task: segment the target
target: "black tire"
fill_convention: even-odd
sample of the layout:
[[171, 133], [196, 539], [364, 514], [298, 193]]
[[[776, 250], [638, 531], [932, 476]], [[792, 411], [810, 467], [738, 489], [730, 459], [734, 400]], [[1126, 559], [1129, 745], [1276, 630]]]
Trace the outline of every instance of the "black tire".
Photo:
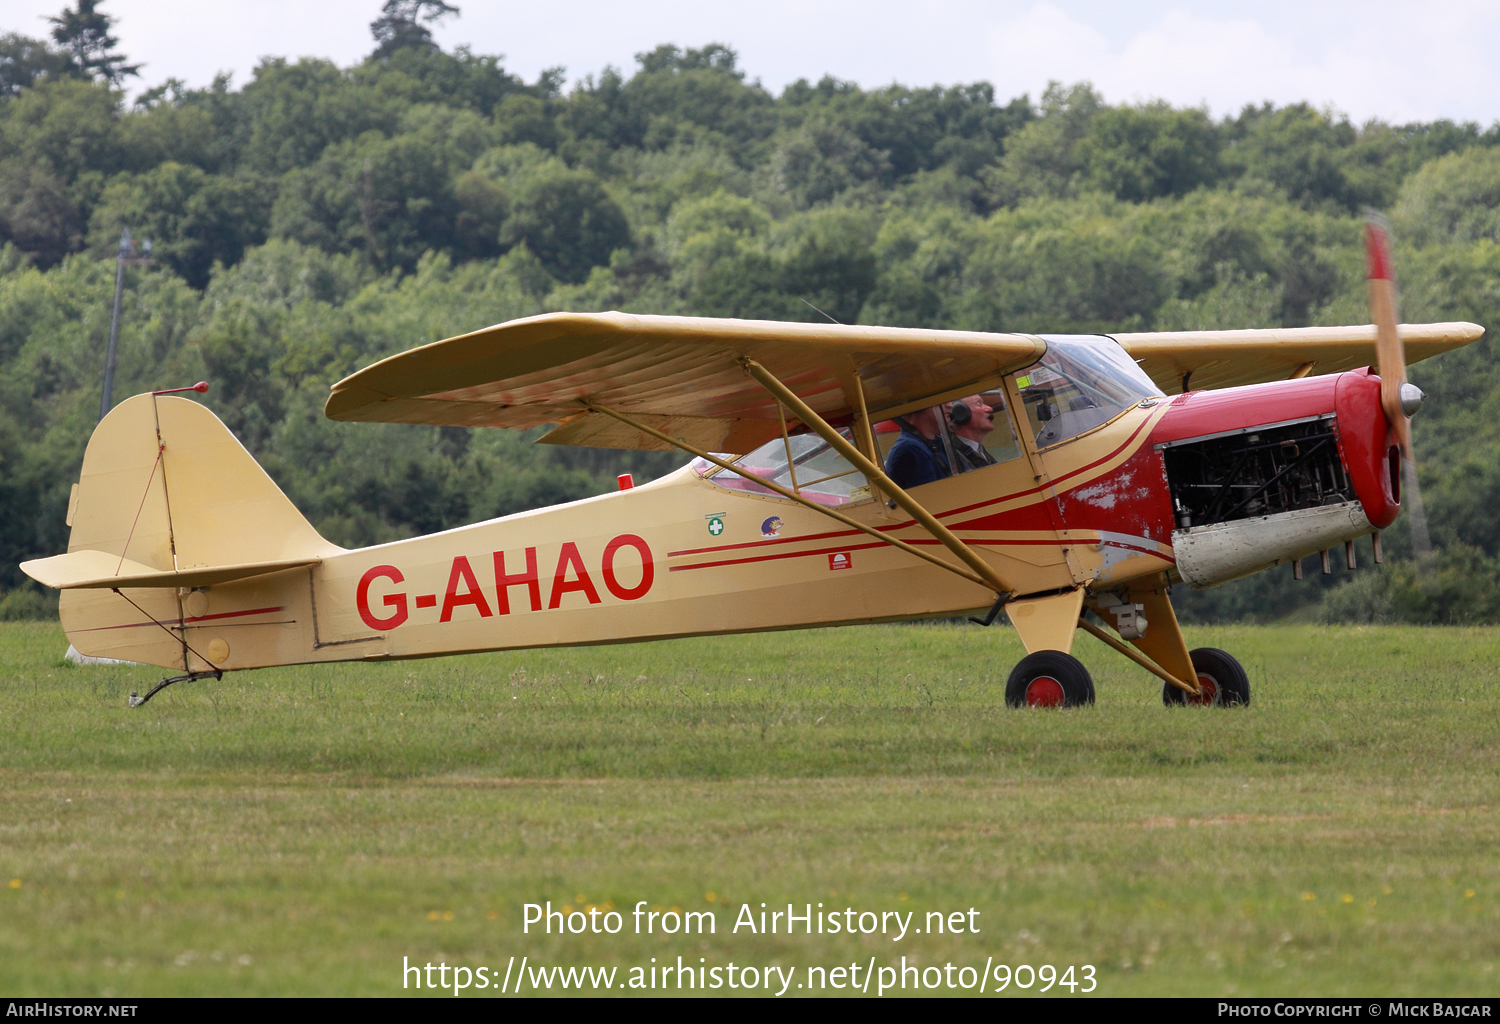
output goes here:
[[1093, 704], [1095, 699], [1094, 685], [1089, 672], [1079, 660], [1062, 651], [1044, 650], [1029, 654], [1018, 663], [1008, 678], [1005, 697], [1008, 706], [1017, 708], [1030, 706], [1045, 707], [1070, 707]]
[[1190, 705], [1207, 706], [1247, 706], [1250, 702], [1250, 687], [1247, 674], [1242, 665], [1233, 657], [1220, 649], [1200, 648], [1189, 652], [1196, 674], [1203, 697], [1193, 697], [1169, 683], [1164, 683], [1163, 701], [1166, 706]]

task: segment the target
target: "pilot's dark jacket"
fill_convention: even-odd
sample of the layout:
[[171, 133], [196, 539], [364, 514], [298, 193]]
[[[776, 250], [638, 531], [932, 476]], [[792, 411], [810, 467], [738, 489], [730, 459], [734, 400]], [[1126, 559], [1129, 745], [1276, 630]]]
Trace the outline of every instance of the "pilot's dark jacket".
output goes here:
[[902, 425], [901, 434], [887, 455], [884, 467], [888, 476], [903, 490], [950, 476], [951, 470], [940, 441], [936, 438], [925, 439], [907, 426]]

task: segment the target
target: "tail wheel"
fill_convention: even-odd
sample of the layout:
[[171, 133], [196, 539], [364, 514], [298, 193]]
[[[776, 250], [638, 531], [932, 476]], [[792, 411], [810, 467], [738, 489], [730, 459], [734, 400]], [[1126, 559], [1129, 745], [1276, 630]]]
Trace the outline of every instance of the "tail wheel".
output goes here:
[[1009, 707], [1070, 707], [1094, 703], [1095, 697], [1093, 682], [1088, 671], [1079, 660], [1061, 651], [1045, 650], [1030, 654], [1020, 661], [1010, 675], [1006, 687], [1005, 701]]
[[1196, 672], [1201, 695], [1195, 696], [1187, 693], [1169, 683], [1164, 684], [1163, 701], [1167, 706], [1184, 705], [1244, 706], [1250, 704], [1250, 689], [1248, 677], [1242, 665], [1229, 654], [1219, 649], [1199, 648], [1190, 652], [1191, 661]]

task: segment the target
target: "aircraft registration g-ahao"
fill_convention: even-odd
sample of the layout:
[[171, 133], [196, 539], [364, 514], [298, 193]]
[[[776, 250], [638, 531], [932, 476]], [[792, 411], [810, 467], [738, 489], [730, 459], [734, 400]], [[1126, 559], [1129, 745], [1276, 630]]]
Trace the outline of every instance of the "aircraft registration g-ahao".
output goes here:
[[[987, 625], [1004, 610], [1028, 652], [1007, 680], [1008, 705], [1077, 705], [1094, 700], [1093, 680], [1070, 650], [1080, 627], [1163, 680], [1166, 703], [1246, 704], [1250, 686], [1241, 664], [1219, 649], [1188, 650], [1168, 596], [1173, 584], [1210, 587], [1274, 566], [1322, 553], [1374, 533], [1397, 518], [1409, 419], [1423, 396], [1405, 380], [1405, 364], [1475, 341], [1483, 329], [1467, 323], [1398, 326], [1385, 236], [1371, 228], [1372, 326], [1092, 336], [1051, 336], [563, 312], [513, 321], [396, 354], [335, 384], [325, 410], [333, 420], [523, 429], [556, 423], [541, 443], [687, 452], [693, 462], [644, 486], [415, 538], [348, 551], [322, 538], [207, 407], [164, 392], [133, 397], [109, 412], [92, 435], [69, 506], [69, 553], [23, 564], [32, 577], [61, 591], [61, 623], [79, 652], [181, 670], [130, 704], [137, 707], [167, 684], [240, 669], [984, 614]], [[984, 465], [904, 490], [882, 468], [892, 419], [931, 410], [953, 467], [952, 403], [979, 393], [996, 410]]]

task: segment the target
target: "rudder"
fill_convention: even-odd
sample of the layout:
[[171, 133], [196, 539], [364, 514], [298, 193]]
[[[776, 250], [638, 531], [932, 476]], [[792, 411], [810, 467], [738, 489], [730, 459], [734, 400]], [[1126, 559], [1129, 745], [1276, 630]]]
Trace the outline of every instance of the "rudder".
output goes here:
[[221, 421], [205, 405], [173, 396], [138, 395], [118, 405], [97, 427], [85, 453], [77, 490], [70, 501], [70, 553], [82, 550], [104, 551], [163, 571], [302, 558], [321, 558], [343, 550], [322, 538]]

